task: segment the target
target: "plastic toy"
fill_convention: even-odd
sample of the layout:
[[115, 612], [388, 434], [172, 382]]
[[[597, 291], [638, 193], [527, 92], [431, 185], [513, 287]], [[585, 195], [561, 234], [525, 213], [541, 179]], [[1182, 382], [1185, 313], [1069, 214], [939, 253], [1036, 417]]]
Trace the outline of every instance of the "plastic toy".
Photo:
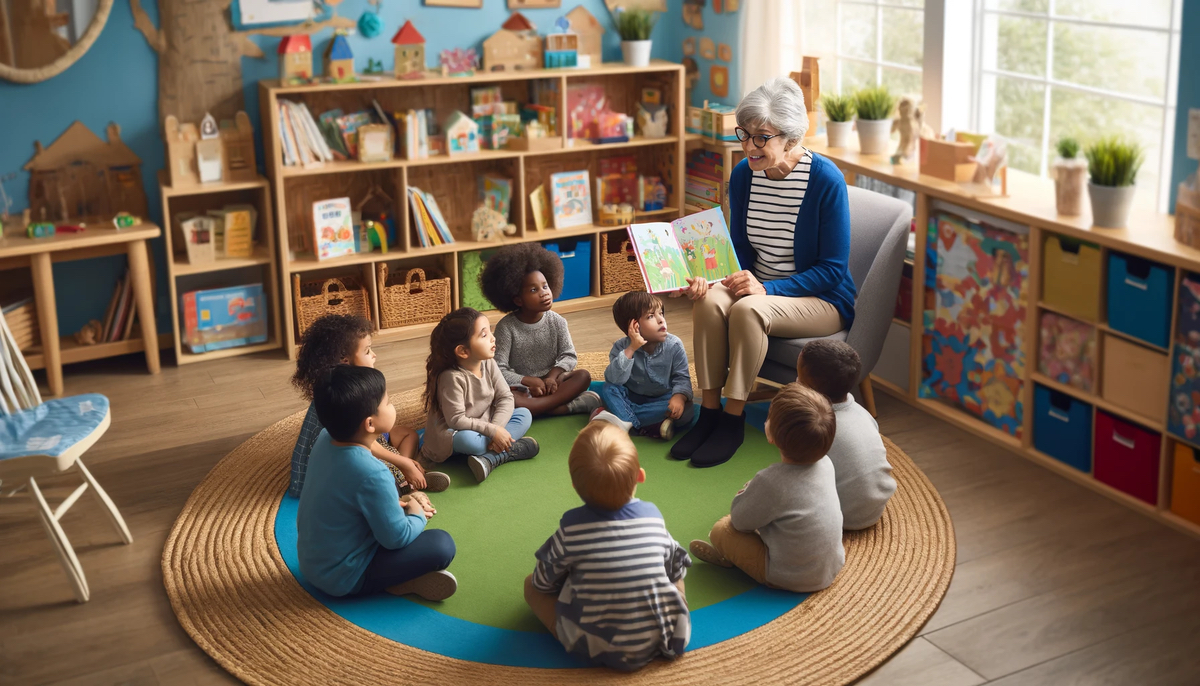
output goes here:
[[54, 224], [49, 222], [36, 222], [28, 225], [26, 231], [28, 238], [46, 238], [54, 236], [56, 232], [56, 228]]
[[120, 212], [112, 219], [114, 226], [118, 229], [129, 228], [134, 226], [142, 221], [139, 218], [132, 215], [127, 212]]

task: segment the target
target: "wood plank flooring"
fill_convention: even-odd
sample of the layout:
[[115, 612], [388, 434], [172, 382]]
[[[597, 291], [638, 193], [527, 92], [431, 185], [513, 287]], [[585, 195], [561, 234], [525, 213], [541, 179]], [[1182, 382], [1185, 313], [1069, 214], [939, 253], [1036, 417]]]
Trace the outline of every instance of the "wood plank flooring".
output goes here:
[[[1108, 684], [1200, 684], [1200, 543], [881, 393], [877, 396], [881, 429], [912, 457], [938, 487], [953, 517], [958, 545], [958, 566], [947, 596], [920, 636], [860, 683], [878, 685], [963, 686], [992, 683], [1008, 686]], [[165, 366], [161, 375], [150, 377], [137, 356], [67, 367], [66, 393], [103, 392], [111, 398], [114, 421], [106, 436], [86, 455], [87, 463], [122, 511], [136, 539], [131, 546], [121, 546], [92, 501], [85, 497], [62, 521], [90, 581], [92, 601], [78, 606], [25, 496], [0, 501], [0, 684], [227, 684], [235, 681], [193, 644], [176, 622], [162, 587], [160, 556], [167, 533], [190, 492], [221, 457], [263, 427], [305, 407], [288, 382], [292, 364], [268, 354], [179, 367]], [[378, 345], [379, 365], [395, 391], [422, 383], [425, 349], [412, 341]], [[578, 350], [607, 350], [618, 334], [607, 310], [567, 314]], [[691, 347], [691, 323], [687, 303], [669, 302], [668, 324]], [[52, 500], [67, 495], [71, 480], [47, 490]]]

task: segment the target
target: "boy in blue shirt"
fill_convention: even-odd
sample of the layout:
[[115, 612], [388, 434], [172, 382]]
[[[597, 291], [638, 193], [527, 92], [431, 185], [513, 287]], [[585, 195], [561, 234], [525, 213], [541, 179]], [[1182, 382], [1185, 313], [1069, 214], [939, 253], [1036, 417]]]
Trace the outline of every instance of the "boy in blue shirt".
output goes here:
[[676, 426], [688, 426], [693, 417], [692, 386], [685, 347], [679, 338], [668, 332], [661, 299], [647, 292], [628, 292], [613, 304], [614, 319], [619, 329], [628, 334], [613, 344], [601, 394], [606, 410], [593, 412], [592, 419], [604, 420], [640, 435], [670, 440]]
[[309, 458], [306, 481], [299, 500], [297, 516], [299, 568], [305, 579], [331, 596], [374, 593], [384, 590], [397, 595], [412, 593], [429, 600], [445, 600], [457, 590], [456, 578], [446, 570], [454, 557], [456, 548], [450, 534], [440, 530], [425, 530], [426, 516], [423, 507], [414, 500], [402, 506], [397, 495], [395, 479], [385, 465], [371, 455], [370, 446], [396, 421], [396, 412], [388, 398], [384, 375], [374, 368], [340, 365], [333, 368], [313, 385], [314, 407], [324, 429], [317, 438]]

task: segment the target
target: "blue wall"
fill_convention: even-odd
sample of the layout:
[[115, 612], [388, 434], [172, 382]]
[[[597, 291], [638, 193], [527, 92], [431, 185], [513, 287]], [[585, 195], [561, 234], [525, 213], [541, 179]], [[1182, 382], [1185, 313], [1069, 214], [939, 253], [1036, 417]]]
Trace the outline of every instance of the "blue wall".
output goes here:
[[1190, 174], [1197, 170], [1197, 161], [1186, 158], [1186, 149], [1188, 114], [1189, 108], [1200, 108], [1200, 74], [1196, 73], [1195, 67], [1200, 64], [1200, 40], [1195, 40], [1200, 34], [1200, 0], [1187, 0], [1182, 7], [1181, 36], [1186, 39], [1181, 41], [1180, 50], [1180, 69], [1177, 102], [1178, 107], [1175, 128], [1175, 141], [1171, 193], [1171, 207], [1173, 212], [1178, 185]]
[[[712, 2], [706, 2], [702, 12], [704, 29], [699, 31], [684, 23], [682, 17], [683, 0], [668, 0], [668, 13], [660, 19], [655, 38], [665, 45], [655, 47], [655, 55], [676, 62], [683, 60], [682, 43], [686, 38], [693, 37], [698, 45], [694, 57], [699, 67], [699, 78], [692, 93], [692, 105], [701, 106], [705, 99], [729, 105], [736, 105], [741, 95], [740, 72], [741, 46], [741, 22], [746, 13], [744, 7], [733, 13], [714, 14]], [[699, 56], [699, 42], [702, 36], [709, 36], [716, 44], [725, 43], [731, 47], [733, 59], [729, 64], [718, 60], [707, 60]], [[730, 81], [728, 95], [724, 97], [715, 97], [710, 88], [710, 67], [715, 64], [728, 67]], [[741, 0], [740, 5], [744, 6], [747, 2], [760, 0]]]

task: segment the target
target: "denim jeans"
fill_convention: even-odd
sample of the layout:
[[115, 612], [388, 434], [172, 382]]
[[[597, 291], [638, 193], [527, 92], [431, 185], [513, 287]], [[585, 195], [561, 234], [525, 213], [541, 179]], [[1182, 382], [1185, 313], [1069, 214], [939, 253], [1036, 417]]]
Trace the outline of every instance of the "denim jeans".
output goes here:
[[456, 555], [456, 547], [450, 534], [443, 530], [426, 529], [407, 546], [397, 549], [378, 548], [364, 573], [362, 586], [356, 594], [364, 595], [377, 593], [389, 587], [406, 582], [428, 573], [446, 569]]
[[[452, 446], [455, 454], [468, 455], [478, 455], [487, 459], [495, 465], [498, 458], [497, 454], [488, 450], [490, 439], [479, 432], [469, 430], [455, 431]], [[512, 416], [505, 427], [515, 441], [523, 437], [528, 430], [532, 422], [532, 416], [528, 408], [515, 408]]]
[[[601, 397], [607, 410], [622, 420], [632, 423], [635, 428], [640, 428], [644, 425], [653, 425], [666, 418], [669, 402], [673, 394], [669, 392], [657, 397], [646, 397], [631, 391], [624, 386], [604, 382], [601, 392]], [[693, 404], [690, 400], [685, 403], [683, 414], [673, 422], [676, 427], [686, 426], [692, 421], [694, 410]]]

